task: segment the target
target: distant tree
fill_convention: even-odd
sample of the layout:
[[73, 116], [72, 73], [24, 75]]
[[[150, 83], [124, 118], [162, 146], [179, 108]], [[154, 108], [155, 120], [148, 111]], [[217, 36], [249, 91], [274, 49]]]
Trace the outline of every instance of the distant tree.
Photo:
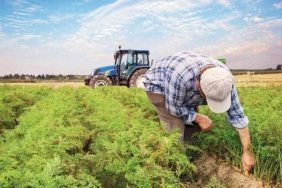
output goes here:
[[21, 76], [17, 73], [15, 74], [14, 74], [13, 78], [15, 79], [19, 79], [20, 77]]
[[276, 69], [279, 70], [281, 70], [282, 69], [282, 65], [280, 64], [281, 65], [277, 65]]
[[41, 75], [37, 75], [36, 78], [36, 79], [41, 80], [42, 78], [42, 76]]
[[34, 75], [30, 75], [32, 74], [29, 75], [31, 79], [35, 79], [36, 76]]
[[57, 77], [59, 81], [60, 80], [64, 79], [64, 76], [61, 74], [60, 73]]
[[75, 75], [66, 75], [66, 78], [70, 80], [75, 79]]
[[49, 76], [49, 79], [56, 80], [57, 78], [57, 76], [53, 74]]
[[25, 79], [25, 75], [23, 74], [22, 74], [18, 77], [22, 80], [24, 80]]

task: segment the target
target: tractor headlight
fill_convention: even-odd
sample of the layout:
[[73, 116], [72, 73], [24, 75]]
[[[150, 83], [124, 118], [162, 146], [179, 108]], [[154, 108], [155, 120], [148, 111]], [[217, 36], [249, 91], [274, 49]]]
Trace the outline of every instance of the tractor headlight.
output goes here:
[[105, 71], [104, 74], [105, 76], [109, 76], [110, 75], [110, 71]]

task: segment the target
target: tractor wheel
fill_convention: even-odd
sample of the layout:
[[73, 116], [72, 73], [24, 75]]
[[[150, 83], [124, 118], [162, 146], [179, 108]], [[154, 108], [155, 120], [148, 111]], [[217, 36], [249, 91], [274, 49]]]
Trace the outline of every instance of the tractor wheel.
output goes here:
[[102, 75], [97, 75], [95, 76], [91, 79], [89, 84], [91, 88], [92, 87], [94, 89], [98, 88], [96, 87], [108, 86], [112, 85], [112, 82], [110, 78]]
[[132, 75], [129, 82], [129, 87], [136, 87], [144, 89], [145, 88], [144, 83], [143, 84], [145, 78], [145, 74], [148, 69], [138, 69], [140, 70], [136, 70]]

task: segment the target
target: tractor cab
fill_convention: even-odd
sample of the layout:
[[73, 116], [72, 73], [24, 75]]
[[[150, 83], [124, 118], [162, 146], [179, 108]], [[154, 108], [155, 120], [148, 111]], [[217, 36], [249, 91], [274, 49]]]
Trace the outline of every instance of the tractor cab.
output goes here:
[[86, 85], [91, 86], [89, 87], [96, 88], [101, 86], [114, 85], [124, 85], [130, 87], [139, 87], [144, 88], [143, 80], [144, 82], [144, 76], [146, 72], [150, 67], [149, 56], [149, 50], [145, 50], [121, 49], [120, 45], [118, 50], [114, 54], [114, 65], [102, 67], [97, 68], [92, 71], [93, 73], [84, 80]]
[[139, 69], [146, 68], [150, 67], [149, 58], [149, 51], [147, 50], [123, 50], [119, 49], [119, 50], [115, 52], [114, 56], [117, 73], [117, 78], [118, 85], [127, 85], [131, 75], [135, 71]]

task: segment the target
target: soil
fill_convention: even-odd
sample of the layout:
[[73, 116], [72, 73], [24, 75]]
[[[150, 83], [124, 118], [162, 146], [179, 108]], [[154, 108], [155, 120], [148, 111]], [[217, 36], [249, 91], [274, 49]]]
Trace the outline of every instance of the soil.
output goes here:
[[245, 175], [237, 169], [228, 164], [221, 159], [214, 156], [210, 156], [207, 154], [202, 154], [198, 159], [194, 161], [198, 169], [198, 172], [196, 176], [196, 181], [192, 183], [186, 183], [185, 187], [197, 188], [202, 187], [219, 188], [224, 187], [229, 188], [278, 188], [282, 185], [269, 185], [262, 182], [258, 180], [252, 175], [247, 176]]

